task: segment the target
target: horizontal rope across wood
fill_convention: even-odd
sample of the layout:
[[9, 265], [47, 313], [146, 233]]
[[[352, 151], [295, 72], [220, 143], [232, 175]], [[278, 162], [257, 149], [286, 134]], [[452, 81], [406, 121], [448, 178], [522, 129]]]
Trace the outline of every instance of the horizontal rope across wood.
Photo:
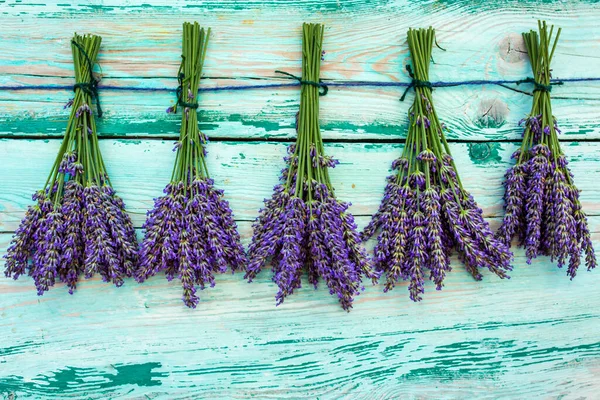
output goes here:
[[[496, 85], [504, 87], [511, 90], [521, 91], [505, 85], [517, 85], [523, 83], [529, 83], [531, 78], [517, 80], [476, 80], [454, 81], [435, 81], [430, 83], [432, 88], [463, 86], [490, 85]], [[208, 87], [200, 87], [198, 91], [207, 92], [252, 90], [261, 89], [298, 87], [302, 83], [295, 81], [287, 83], [276, 83], [245, 85], [231, 85]], [[408, 87], [414, 84], [411, 82], [389, 82], [367, 81], [332, 81], [324, 80], [319, 84], [330, 87]], [[140, 87], [105, 85], [97, 85], [100, 90], [127, 91], [156, 92], [168, 92], [175, 91], [177, 87]], [[34, 90], [72, 90], [73, 85], [50, 85], [10, 86], [0, 86], [0, 90], [9, 91]], [[600, 77], [585, 77], [577, 78], [552, 79], [551, 83], [557, 84], [561, 82], [591, 82], [600, 81]], [[531, 93], [524, 92], [526, 95]]]

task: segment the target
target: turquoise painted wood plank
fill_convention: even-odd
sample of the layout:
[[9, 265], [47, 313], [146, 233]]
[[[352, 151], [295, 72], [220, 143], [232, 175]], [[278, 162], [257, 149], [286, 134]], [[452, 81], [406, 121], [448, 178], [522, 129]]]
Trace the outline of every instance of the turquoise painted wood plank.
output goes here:
[[[224, 189], [237, 219], [249, 221], [255, 218], [264, 198], [271, 197], [273, 187], [278, 181], [279, 172], [284, 166], [283, 160], [287, 145], [279, 143], [237, 142], [210, 142], [208, 148], [208, 168], [220, 188]], [[171, 150], [174, 142], [150, 140], [108, 140], [101, 141], [101, 147], [113, 185], [124, 200], [136, 226], [141, 226], [154, 197], [159, 196], [169, 180], [175, 155]], [[31, 201], [31, 195], [43, 185], [61, 140], [0, 140], [0, 158], [6, 161], [0, 167], [0, 231], [11, 231], [15, 229]], [[351, 211], [357, 215], [372, 215], [379, 205], [391, 163], [401, 152], [401, 144], [344, 143], [327, 145], [326, 151], [340, 160], [340, 165], [332, 171], [331, 176], [339, 198], [352, 203]], [[465, 186], [484, 209], [486, 216], [502, 216], [503, 175], [510, 164], [510, 156], [518, 146], [513, 143], [452, 143], [451, 147]], [[564, 147], [579, 188], [583, 191], [581, 197], [584, 209], [589, 215], [600, 215], [600, 188], [597, 183], [597, 175], [600, 171], [600, 143], [573, 143]], [[29, 162], [24, 166], [23, 159]]]
[[[271, 90], [266, 89], [237, 92], [209, 92], [201, 94], [200, 127], [211, 138], [225, 139], [256, 138], [275, 140], [294, 138], [295, 115], [299, 107], [299, 88]], [[508, 140], [519, 140], [523, 132], [517, 122], [530, 112], [532, 98], [503, 88], [477, 86], [466, 88], [441, 88], [435, 91], [435, 99], [440, 118], [449, 128], [448, 137], [453, 140], [491, 141]], [[403, 104], [399, 101], [403, 88], [353, 88], [331, 88], [328, 95], [321, 100], [321, 122], [326, 140], [391, 140], [405, 137], [408, 109], [412, 102], [412, 93]], [[99, 135], [104, 137], [177, 137], [181, 116], [166, 114], [165, 109], [174, 103], [175, 93], [163, 92], [146, 93], [105, 91], [101, 93], [104, 117], [98, 121]], [[58, 137], [63, 136], [69, 110], [64, 110], [63, 106], [72, 95], [72, 91], [33, 91], [9, 92], [0, 90], [0, 136], [10, 138], [15, 136]], [[568, 92], [573, 96], [568, 99], [557, 98], [553, 102], [555, 115], [563, 132], [561, 139], [566, 140], [592, 139], [600, 137], [600, 99], [577, 93], [571, 85], [554, 91], [556, 97]], [[208, 79], [201, 85], [212, 86], [235, 84], [256, 84], [254, 80]], [[600, 94], [600, 81], [586, 89]], [[175, 85], [175, 80], [165, 81], [164, 87]], [[64, 78], [64, 84], [72, 84], [71, 79]]]
[[[399, 1], [387, 3], [373, 14], [368, 7], [349, 7], [346, 13], [336, 10], [318, 15], [328, 25], [325, 45], [327, 52], [322, 77], [335, 79], [391, 81], [408, 80], [404, 67], [408, 59], [405, 32], [419, 14], [427, 13], [426, 21], [436, 26], [440, 41], [449, 51], [436, 50], [432, 79], [500, 78], [519, 79], [530, 73], [519, 32], [536, 26], [527, 13], [532, 7], [539, 8], [540, 17], [557, 8], [556, 4], [523, 4], [479, 15], [469, 3], [435, 6]], [[70, 84], [72, 69], [68, 41], [72, 30], [91, 30], [105, 37], [101, 59], [105, 83], [118, 86], [153, 87], [173, 86], [179, 56], [181, 15], [165, 15], [160, 24], [145, 24], [143, 29], [131, 29], [139, 24], [138, 17], [111, 18], [117, 7], [100, 6], [94, 15], [87, 14], [88, 8], [82, 5], [82, 20], [69, 19], [70, 30], [65, 32], [63, 20], [52, 14], [24, 12], [18, 16], [6, 17], [7, 32], [0, 46], [0, 85], [44, 84]], [[282, 69], [299, 74], [300, 58], [300, 23], [308, 17], [301, 7], [283, 15], [279, 11], [249, 7], [225, 13], [208, 5], [200, 14], [190, 14], [214, 29], [206, 70], [208, 85], [225, 85], [243, 78], [253, 78], [242, 83], [261, 81], [278, 82], [273, 70]], [[211, 94], [204, 95], [202, 106], [206, 132], [215, 137], [293, 137], [293, 121], [298, 99], [297, 90], [258, 91]], [[515, 123], [529, 111], [530, 98], [501, 88], [441, 88], [435, 96], [441, 115], [451, 129], [451, 138], [479, 140], [518, 139], [520, 132]], [[408, 104], [398, 105], [401, 89], [335, 89], [323, 102], [323, 124], [333, 132], [331, 138], [373, 139], [394, 137], [405, 121]], [[585, 56], [598, 53], [600, 40], [595, 26], [599, 13], [592, 3], [581, 2], [562, 6], [551, 20], [564, 28], [554, 65], [554, 77], [591, 76], [600, 70], [597, 58]], [[0, 134], [58, 135], [63, 130], [65, 114], [62, 107], [70, 94], [65, 92], [4, 92], [0, 93]], [[173, 135], [176, 130], [163, 111], [173, 98], [170, 94], [105, 93], [106, 127], [100, 132], [107, 135]], [[555, 91], [555, 96], [567, 98], [555, 101], [555, 112], [569, 139], [598, 138], [598, 90], [600, 83], [568, 85]], [[21, 31], [33, 32], [24, 47]], [[44, 25], [44, 34], [37, 34], [36, 26]], [[148, 14], [163, 9], [148, 7]], [[62, 9], [55, 5], [44, 8]]]
[[391, 4], [389, 0], [380, 1], [376, 0], [315, 0], [301, 1], [273, 0], [266, 1], [260, 0], [251, 0], [247, 1], [233, 0], [184, 1], [186, 0], [143, 2], [143, 4], [125, 3], [118, 1], [105, 1], [95, 4], [75, 4], [59, 2], [31, 3], [24, 4], [18, 0], [5, 1], [7, 7], [3, 14], [9, 15], [14, 14], [19, 15], [23, 13], [34, 15], [39, 14], [50, 17], [61, 17], [92, 13], [96, 14], [127, 15], [178, 14], [184, 12], [194, 12], [194, 10], [211, 10], [230, 13], [242, 10], [259, 10], [263, 7], [267, 9], [312, 11], [317, 12], [353, 10], [365, 8], [379, 8], [384, 5]]
[[[600, 299], [598, 273], [582, 272], [573, 282], [544, 259], [527, 265], [519, 249], [511, 280], [500, 280], [486, 273], [483, 282], [474, 282], [455, 259], [445, 289], [437, 292], [428, 283], [424, 301], [416, 305], [409, 301], [405, 284], [384, 295], [381, 286], [369, 287], [358, 297], [354, 310], [346, 315], [323, 287], [315, 291], [307, 284], [280, 307], [274, 308], [275, 287], [265, 270], [253, 284], [245, 283], [240, 274], [219, 276], [217, 286], [201, 293], [201, 305], [194, 311], [181, 306], [179, 285], [156, 276], [142, 286], [130, 281], [118, 289], [94, 279], [81, 283], [79, 291], [72, 296], [60, 285], [41, 297], [37, 297], [28, 278], [14, 282], [0, 277], [0, 332], [4, 335], [0, 351], [0, 393], [19, 398], [194, 398], [262, 398], [282, 399], [321, 398], [325, 399], [452, 398], [498, 398], [595, 397], [600, 347], [597, 332], [600, 314], [595, 306]], [[600, 217], [592, 218], [592, 227], [598, 239]], [[240, 228], [247, 240], [251, 225], [245, 221]], [[5, 248], [7, 235], [1, 235], [0, 247]], [[359, 217], [361, 226], [368, 221]]]
[[[474, 78], [522, 78], [529, 70], [519, 33], [536, 27], [536, 18], [546, 18], [564, 29], [561, 43], [554, 56], [556, 77], [594, 75], [600, 63], [595, 57], [589, 57], [599, 49], [596, 21], [600, 12], [593, 2], [577, 2], [570, 4], [530, 2], [480, 13], [475, 12], [479, 4], [429, 7], [421, 2], [408, 2], [399, 0], [379, 8], [368, 7], [312, 14], [292, 7], [285, 13], [267, 7], [225, 12], [210, 8], [182, 13], [161, 15], [160, 22], [152, 21], [151, 14], [145, 14], [148, 21], [137, 15], [116, 17], [112, 12], [99, 12], [59, 18], [28, 13], [25, 9], [17, 16], [5, 16], [3, 20], [6, 29], [0, 51], [4, 74], [58, 77], [72, 76], [71, 55], [68, 43], [73, 31], [91, 31], [105, 38], [100, 59], [105, 74], [110, 77], [145, 78], [172, 77], [172, 68], [178, 65], [180, 56], [181, 24], [185, 19], [198, 19], [202, 24], [213, 28], [212, 47], [206, 61], [206, 74], [218, 77], [251, 78], [272, 77], [275, 69], [289, 68], [296, 73], [300, 67], [300, 32], [302, 21], [319, 21], [326, 25], [324, 48], [327, 52], [321, 75], [325, 78], [363, 80], [397, 80], [409, 56], [405, 40], [406, 30], [419, 21], [436, 27], [439, 41], [448, 51], [436, 51], [434, 60], [441, 68], [432, 68], [431, 79], [455, 79], [458, 73]], [[20, 61], [25, 59], [29, 69], [20, 68]], [[29, 32], [26, 42], [20, 33]], [[44, 27], [43, 32], [38, 29], [41, 23]], [[70, 21], [66, 30], [65, 20]]]

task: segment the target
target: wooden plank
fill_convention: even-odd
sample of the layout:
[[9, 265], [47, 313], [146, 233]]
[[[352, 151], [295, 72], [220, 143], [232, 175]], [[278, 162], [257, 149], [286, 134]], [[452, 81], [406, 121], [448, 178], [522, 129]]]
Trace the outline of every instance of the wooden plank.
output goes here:
[[[21, 397], [63, 398], [67, 396], [91, 398], [210, 398], [346, 398], [360, 399], [412, 397], [487, 398], [546, 397], [595, 397], [600, 357], [600, 344], [595, 327], [600, 323], [598, 310], [600, 274], [583, 272], [572, 282], [544, 257], [527, 266], [522, 250], [517, 251], [512, 280], [499, 280], [485, 273], [484, 282], [473, 281], [454, 257], [445, 289], [437, 292], [427, 283], [425, 300], [418, 304], [409, 301], [405, 283], [385, 295], [381, 285], [368, 287], [358, 298], [353, 311], [346, 315], [324, 288], [312, 289], [307, 283], [281, 306], [274, 307], [275, 287], [265, 270], [252, 285], [244, 282], [240, 274], [219, 276], [217, 286], [201, 293], [201, 303], [195, 311], [180, 305], [180, 286], [157, 275], [141, 286], [130, 280], [119, 290], [94, 278], [83, 283], [73, 297], [60, 285], [38, 298], [28, 277], [15, 282], [0, 277], [0, 316], [0, 332], [5, 331], [0, 349], [0, 393]], [[589, 218], [596, 245], [600, 244], [600, 216]], [[250, 222], [240, 222], [240, 229], [246, 243], [251, 231]], [[0, 249], [5, 249], [9, 235], [1, 234]], [[360, 216], [357, 223], [365, 225], [369, 218]]]
[[140, 4], [118, 1], [104, 0], [100, 3], [88, 4], [89, 3], [75, 4], [52, 2], [40, 3], [23, 3], [18, 0], [8, 0], [4, 3], [8, 6], [2, 13], [6, 15], [39, 15], [50, 18], [67, 17], [75, 15], [79, 16], [87, 14], [106, 14], [123, 16], [140, 15], [155, 16], [153, 15], [194, 14], [210, 11], [228, 14], [244, 10], [253, 11], [269, 10], [286, 11], [292, 10], [318, 12], [370, 9], [390, 5], [394, 3], [388, 0], [383, 2], [375, 0], [321, 0], [295, 1], [291, 2], [284, 0], [250, 0], [241, 2], [234, 0], [209, 0], [197, 1], [175, 0], [171, 1], [165, 0], [154, 0]]
[[[184, 14], [187, 20], [197, 19], [202, 25], [211, 27], [214, 33], [205, 72], [207, 76], [245, 78], [271, 77], [276, 69], [289, 69], [293, 73], [300, 72], [301, 22], [321, 22], [327, 25], [324, 46], [326, 53], [321, 77], [332, 79], [394, 81], [403, 73], [408, 54], [405, 38], [407, 28], [415, 26], [415, 21], [425, 21], [436, 28], [439, 42], [447, 51], [436, 50], [433, 57], [438, 68], [431, 68], [431, 80], [454, 80], [458, 77], [469, 79], [521, 78], [530, 71], [522, 46], [520, 32], [536, 28], [536, 22], [527, 13], [534, 8], [539, 17], [551, 17], [551, 21], [564, 29], [553, 60], [555, 77], [596, 75], [600, 60], [588, 56], [599, 50], [596, 22], [600, 12], [593, 2], [581, 2], [557, 7], [550, 3], [517, 4], [509, 9], [490, 10], [483, 15], [474, 11], [471, 5], [429, 8], [421, 4], [397, 1], [374, 12], [372, 8], [365, 7], [345, 12], [325, 12], [312, 15], [298, 9], [284, 13], [274, 10], [250, 8], [228, 13], [208, 9]], [[100, 60], [103, 73], [109, 77], [145, 78], [170, 77], [179, 64], [182, 14], [161, 14], [160, 21], [148, 21], [139, 29], [140, 16], [114, 16], [113, 12], [96, 13], [56, 18], [26, 13], [3, 18], [5, 33], [0, 51], [4, 74], [68, 77], [73, 75], [69, 42], [72, 32], [93, 32], [104, 37]], [[30, 32], [24, 47], [22, 32]], [[21, 68], [22, 60], [26, 60], [28, 69]], [[42, 33], [38, 28], [41, 24], [45, 25]], [[70, 25], [65, 29], [67, 19]]]
[[[200, 127], [210, 138], [228, 139], [289, 139], [295, 136], [295, 116], [299, 108], [299, 88], [284, 89], [264, 89], [236, 92], [206, 92], [201, 94]], [[449, 128], [448, 137], [453, 140], [486, 141], [520, 140], [522, 129], [517, 122], [529, 113], [531, 106], [531, 97], [502, 88], [477, 86], [466, 88], [442, 88], [435, 91], [435, 103], [440, 118]], [[404, 103], [397, 101], [404, 88], [331, 88], [328, 95], [321, 100], [320, 119], [325, 138], [329, 140], [392, 140], [405, 137], [408, 109], [412, 103], [412, 92]], [[137, 92], [103, 91], [101, 95], [104, 117], [98, 120], [98, 131], [101, 137], [175, 137], [179, 134], [180, 116], [166, 114], [165, 109], [175, 102], [174, 92]], [[28, 91], [14, 92], [0, 91], [0, 137], [62, 137], [69, 111], [62, 107], [72, 95], [72, 91]], [[583, 97], [566, 87], [554, 91], [559, 96], [566, 92], [571, 93], [574, 97], [567, 99], [558, 98], [553, 101], [554, 113], [563, 131], [560, 139], [567, 140], [600, 138], [600, 99]], [[236, 80], [210, 79], [202, 84], [207, 86], [253, 84], [255, 80]], [[599, 93], [600, 82], [587, 89]], [[176, 85], [173, 80], [164, 79], [166, 87]], [[64, 77], [65, 84], [70, 84], [68, 79]]]
[[[271, 196], [273, 186], [277, 183], [287, 145], [279, 143], [241, 142], [209, 142], [207, 160], [212, 176], [220, 188], [224, 189], [237, 219], [249, 221], [255, 218], [264, 198]], [[154, 197], [158, 197], [169, 180], [174, 160], [173, 142], [152, 140], [107, 140], [101, 141], [101, 148], [114, 186], [125, 201], [136, 226], [141, 226]], [[0, 168], [0, 231], [14, 231], [31, 201], [31, 195], [43, 185], [60, 144], [60, 140], [0, 140], [0, 158], [5, 161]], [[357, 215], [371, 215], [378, 207], [391, 163], [401, 152], [401, 144], [344, 143], [327, 145], [327, 152], [342, 162], [331, 174], [338, 198], [353, 203], [351, 210]], [[502, 216], [503, 175], [510, 164], [510, 156], [517, 147], [515, 143], [452, 143], [451, 148], [464, 184], [483, 208], [486, 216]], [[564, 148], [579, 187], [584, 208], [589, 215], [600, 215], [600, 188], [595, 180], [600, 168], [600, 143], [573, 143]], [[27, 160], [26, 168], [22, 160]]]
[[[436, 51], [431, 80], [482, 79], [520, 79], [531, 73], [518, 32], [535, 27], [535, 23], [528, 17], [529, 3], [479, 15], [467, 4], [429, 9], [425, 12], [421, 4], [398, 1], [387, 3], [374, 14], [369, 7], [349, 6], [352, 13], [326, 12], [319, 15], [326, 24], [326, 60], [323, 64], [323, 78], [344, 80], [409, 81], [404, 66], [408, 59], [404, 32], [420, 14], [427, 13], [426, 20], [437, 28], [440, 42], [448, 51]], [[139, 12], [166, 12], [160, 23], [145, 24], [143, 29], [133, 29], [138, 23], [138, 16], [113, 18], [113, 14], [128, 7], [98, 6], [94, 15], [84, 5], [77, 11], [59, 6], [35, 7], [13, 4], [11, 9], [23, 9], [23, 15], [5, 17], [6, 33], [0, 46], [0, 85], [71, 84], [72, 68], [68, 43], [70, 32], [65, 32], [65, 12], [81, 13], [81, 18], [67, 20], [72, 30], [92, 31], [105, 37], [100, 61], [107, 85], [140, 87], [173, 87], [179, 58], [181, 16], [174, 13], [180, 6], [149, 8]], [[300, 73], [300, 23], [307, 18], [305, 10], [295, 9], [286, 14], [250, 7], [223, 14], [217, 7], [204, 9], [202, 15], [190, 13], [215, 30], [206, 67], [207, 85], [223, 86], [229, 84], [279, 82], [274, 71], [280, 69]], [[293, 136], [293, 118], [298, 107], [298, 92], [294, 89], [203, 94], [202, 105], [204, 127], [210, 136], [226, 138], [273, 138]], [[472, 88], [447, 88], [436, 91], [436, 102], [442, 118], [450, 126], [452, 138], [484, 141], [519, 138], [520, 130], [515, 124], [529, 111], [530, 98], [501, 88], [476, 86]], [[361, 139], [392, 138], [404, 129], [408, 104], [400, 105], [396, 102], [402, 89], [350, 88], [333, 90], [322, 102], [323, 124], [332, 139], [341, 138]], [[103, 92], [107, 114], [101, 134], [123, 136], [176, 135], [176, 127], [163, 111], [174, 98], [170, 93]], [[600, 13], [592, 4], [583, 2], [564, 7], [551, 20], [565, 29], [554, 62], [554, 77], [595, 76], [600, 66], [597, 58], [585, 56], [599, 52], [600, 38], [594, 28]], [[0, 134], [61, 135], [66, 115], [62, 108], [70, 93], [61, 91], [1, 91], [0, 96]], [[555, 112], [569, 139], [600, 138], [598, 96], [599, 83], [572, 84], [555, 89], [554, 95], [565, 99], [555, 101]], [[552, 4], [536, 4], [540, 15], [555, 9]], [[25, 48], [22, 44], [22, 31], [32, 32]], [[43, 36], [35, 30], [41, 24], [45, 25]]]

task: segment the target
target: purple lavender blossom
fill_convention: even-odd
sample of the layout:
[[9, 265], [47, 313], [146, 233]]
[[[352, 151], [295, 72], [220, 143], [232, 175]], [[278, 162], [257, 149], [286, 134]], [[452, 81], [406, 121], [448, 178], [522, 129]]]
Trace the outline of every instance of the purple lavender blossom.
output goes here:
[[115, 244], [111, 239], [108, 223], [104, 216], [101, 189], [97, 186], [92, 185], [84, 188], [83, 194], [84, 210], [84, 221], [85, 249], [84, 255], [85, 275], [87, 279], [97, 273], [102, 277], [103, 281], [113, 283], [118, 287], [123, 284], [123, 278], [126, 276], [122, 270], [122, 264], [119, 260]]
[[[409, 294], [413, 301], [420, 301], [425, 289], [424, 282], [427, 276], [434, 282], [438, 290], [442, 288], [445, 276], [450, 270], [450, 252], [454, 246], [459, 252], [459, 256], [473, 277], [478, 280], [482, 278], [479, 268], [486, 268], [501, 278], [507, 278], [507, 272], [511, 270], [511, 254], [507, 246], [494, 239], [488, 223], [483, 219], [483, 213], [469, 194], [458, 187], [458, 178], [450, 164], [452, 158], [444, 157], [448, 165], [444, 166], [445, 175], [440, 172], [439, 180], [441, 184], [451, 186], [441, 190], [435, 185], [423, 190], [421, 179], [409, 178], [404, 186], [399, 187], [391, 177], [380, 209], [363, 233], [363, 239], [370, 237], [377, 229], [381, 229], [375, 249], [375, 259], [381, 271], [387, 273], [387, 281], [384, 291], [392, 289], [400, 278], [409, 280]], [[456, 184], [454, 191], [450, 188]]]
[[[56, 196], [61, 186], [53, 186], [53, 190], [36, 194], [37, 205], [31, 207], [18, 230], [6, 256], [7, 260], [5, 274], [16, 278], [25, 273], [28, 266], [28, 259], [32, 260], [27, 272], [33, 279], [40, 296], [58, 281], [66, 283], [70, 294], [74, 293], [80, 276], [84, 273], [87, 278], [99, 272], [105, 281], [111, 281], [119, 287], [123, 282], [123, 277], [130, 276], [135, 266], [136, 244], [133, 228], [129, 220], [128, 238], [115, 242], [111, 241], [110, 231], [120, 231], [124, 220], [129, 218], [124, 212], [122, 203], [106, 204], [107, 199], [102, 198], [101, 189], [96, 186], [83, 187], [77, 180], [68, 180], [64, 185], [61, 202], [57, 204], [50, 201], [50, 196]], [[102, 207], [111, 207], [112, 211], [108, 213], [102, 211]], [[120, 221], [112, 220], [118, 212]], [[126, 260], [129, 255], [129, 265]], [[128, 271], [123, 271], [124, 265]]]
[[550, 256], [552, 260], [556, 260], [559, 268], [568, 265], [567, 274], [573, 279], [581, 262], [581, 253], [585, 254], [588, 269], [596, 268], [596, 260], [589, 233], [585, 216], [581, 209], [577, 190], [572, 183], [573, 177], [567, 166], [566, 158], [555, 145], [551, 139], [549, 145], [538, 142], [542, 138], [540, 132], [552, 136], [560, 132], [554, 119], [552, 130], [547, 124], [542, 130], [541, 126], [542, 114], [525, 119], [525, 136], [532, 135], [532, 146], [526, 151], [516, 151], [512, 157], [518, 161], [506, 174], [505, 189], [505, 215], [501, 226], [495, 236], [508, 246], [514, 235], [521, 237], [521, 242], [526, 248], [527, 262], [540, 255]]
[[278, 285], [279, 290], [276, 296], [277, 305], [283, 303], [285, 297], [293, 293], [295, 289], [300, 288], [300, 278], [304, 264], [306, 254], [304, 250], [305, 246], [306, 229], [308, 213], [308, 208], [302, 200], [294, 196], [287, 202], [283, 217], [286, 221], [282, 231], [281, 244], [281, 255], [274, 270], [273, 281]]
[[373, 270], [363, 250], [358, 246], [356, 229], [352, 217], [347, 214], [348, 205], [336, 200], [324, 184], [315, 184], [315, 206], [319, 208], [320, 225], [323, 232], [324, 246], [328, 246], [330, 252], [332, 267], [329, 271], [324, 271], [322, 276], [329, 288], [331, 294], [337, 295], [343, 309], [349, 311], [355, 296], [359, 294], [362, 287], [361, 282], [363, 275], [375, 282], [378, 276]]
[[248, 266], [246, 270], [245, 278], [250, 282], [259, 274], [269, 258], [273, 257], [279, 250], [281, 246], [281, 239], [283, 235], [284, 221], [285, 210], [290, 199], [289, 195], [285, 190], [282, 184], [275, 186], [273, 195], [271, 199], [265, 199], [265, 207], [259, 211], [259, 215], [253, 225], [254, 234], [248, 249]]
[[524, 232], [526, 228], [523, 223], [524, 205], [527, 191], [526, 190], [525, 172], [522, 165], [517, 165], [508, 170], [505, 176], [505, 192], [504, 196], [505, 206], [505, 216], [501, 226], [496, 234], [497, 238], [507, 245], [510, 245], [512, 238], [515, 234], [522, 236], [521, 232]]
[[81, 117], [85, 114], [92, 115], [92, 111], [88, 104], [84, 103], [77, 109], [75, 116], [76, 118], [80, 118]]
[[[378, 278], [378, 273], [373, 270], [366, 254], [362, 248], [353, 218], [347, 211], [348, 205], [335, 200], [327, 186], [313, 181], [311, 185], [314, 196], [312, 201], [308, 202], [287, 193], [283, 185], [276, 186], [273, 197], [265, 202], [265, 207], [260, 213], [254, 225], [254, 234], [249, 249], [249, 263], [246, 274], [246, 279], [253, 280], [270, 258], [273, 268], [273, 281], [278, 285], [279, 290], [276, 296], [277, 304], [281, 304], [285, 298], [301, 286], [302, 271], [307, 270], [309, 277], [309, 283], [316, 287], [320, 277], [324, 280], [331, 294], [337, 296], [343, 309], [350, 311], [355, 296], [359, 294], [362, 287], [361, 276], [365, 276], [374, 281]], [[287, 176], [289, 170], [285, 169], [283, 177]]]
[[410, 246], [408, 256], [406, 272], [406, 276], [409, 281], [409, 291], [411, 300], [416, 301], [420, 301], [424, 292], [424, 271], [428, 262], [426, 254], [427, 245], [426, 240], [425, 215], [419, 210], [413, 213], [411, 221], [412, 228], [409, 236]]
[[214, 274], [226, 272], [229, 264], [234, 270], [245, 265], [245, 256], [231, 211], [227, 203], [222, 197], [222, 192], [214, 188], [212, 179], [194, 179], [188, 187], [183, 182], [171, 183], [164, 189], [165, 195], [155, 199], [154, 208], [149, 211], [144, 227], [145, 235], [139, 254], [140, 266], [135, 276], [139, 283], [163, 270], [169, 280], [177, 276], [181, 280], [184, 293], [183, 300], [188, 307], [195, 308], [200, 300], [196, 294], [196, 284], [203, 290], [207, 284], [212, 287], [215, 283]]
[[55, 282], [61, 256], [61, 245], [64, 226], [63, 221], [63, 215], [57, 210], [52, 209], [40, 222], [39, 233], [39, 239], [36, 251], [33, 256], [33, 265], [31, 271], [31, 275], [34, 280], [38, 295], [41, 295], [51, 287]]
[[6, 261], [5, 277], [17, 279], [25, 273], [28, 265], [28, 260], [37, 249], [36, 241], [41, 221], [45, 220], [45, 215], [52, 206], [52, 204], [48, 199], [43, 190], [36, 193], [33, 197], [37, 204], [29, 206], [25, 216], [21, 222], [4, 257]]
[[64, 239], [62, 253], [61, 281], [65, 282], [69, 289], [70, 294], [74, 293], [79, 276], [82, 274], [83, 257], [84, 251], [83, 230], [82, 226], [83, 220], [83, 207], [82, 202], [83, 190], [83, 186], [76, 181], [70, 181], [65, 184], [65, 189], [61, 211], [64, 217]]
[[396, 177], [394, 176], [387, 177], [388, 183], [385, 188], [384, 192], [384, 196], [379, 208], [370, 221], [360, 234], [361, 241], [365, 241], [374, 234], [381, 225], [386, 223], [389, 221], [390, 215], [388, 208], [389, 204], [395, 201], [400, 189], [395, 181]]
[[441, 290], [446, 275], [451, 269], [449, 263], [449, 257], [444, 246], [443, 229], [441, 214], [440, 196], [436, 188], [431, 187], [423, 192], [423, 206], [427, 221], [425, 225], [425, 239], [428, 243], [427, 252], [430, 256], [427, 264], [430, 271], [430, 278], [435, 284], [437, 290]]
[[549, 170], [548, 160], [545, 154], [541, 152], [531, 152], [536, 155], [528, 162], [527, 168], [530, 176], [527, 182], [527, 195], [525, 204], [527, 225], [526, 230], [526, 251], [529, 264], [533, 258], [537, 257], [539, 251], [542, 226], [542, 220], [544, 193], [544, 186]]

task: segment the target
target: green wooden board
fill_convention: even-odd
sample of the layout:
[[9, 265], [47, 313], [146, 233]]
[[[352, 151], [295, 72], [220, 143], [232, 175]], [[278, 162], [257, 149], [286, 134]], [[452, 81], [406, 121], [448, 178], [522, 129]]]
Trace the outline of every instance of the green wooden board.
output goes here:
[[[130, 279], [118, 290], [96, 278], [84, 282], [72, 297], [61, 284], [39, 298], [30, 279], [0, 279], [0, 399], [56, 398], [115, 399], [264, 398], [268, 399], [509, 398], [597, 398], [600, 391], [600, 274], [582, 270], [573, 282], [546, 257], [527, 264], [522, 250], [516, 250], [512, 279], [502, 281], [485, 272], [483, 282], [472, 281], [456, 257], [444, 291], [427, 284], [424, 302], [412, 304], [404, 284], [384, 295], [382, 285], [366, 287], [350, 314], [343, 312], [324, 287], [314, 291], [307, 283], [281, 306], [275, 308], [275, 288], [266, 270], [250, 285], [238, 274], [218, 277], [216, 287], [203, 291], [198, 309], [188, 310], [181, 302], [181, 286], [158, 275], [140, 286]], [[100, 59], [104, 85], [141, 88], [173, 88], [179, 60], [181, 22], [196, 20], [213, 29], [202, 87], [284, 82], [274, 71], [300, 72], [300, 31], [302, 21], [326, 23], [322, 77], [333, 80], [409, 81], [404, 66], [409, 58], [405, 38], [407, 28], [433, 24], [444, 51], [435, 49], [431, 80], [519, 79], [531, 74], [519, 32], [533, 28], [540, 17], [564, 28], [552, 67], [555, 78], [600, 76], [600, 9], [595, 1], [420, 1], [400, 0], [144, 1], [45, 2], [0, 1], [0, 86], [73, 84], [69, 39], [74, 31], [103, 35]], [[208, 160], [210, 173], [230, 201], [245, 245], [262, 199], [269, 197], [293, 132], [300, 91], [293, 89], [203, 92], [200, 110], [201, 127], [211, 138]], [[341, 160], [331, 177], [341, 199], [350, 201], [359, 226], [364, 226], [378, 206], [391, 161], [401, 152], [410, 101], [399, 103], [403, 88], [332, 88], [321, 102], [321, 122], [328, 152]], [[449, 126], [452, 151], [467, 189], [473, 193], [494, 228], [502, 216], [502, 178], [521, 136], [517, 121], [529, 112], [531, 98], [498, 86], [440, 88], [433, 93], [441, 119]], [[179, 131], [179, 118], [163, 112], [175, 100], [173, 92], [102, 91], [106, 115], [98, 124], [102, 150], [115, 188], [124, 199], [140, 236], [145, 213], [167, 182], [174, 157], [172, 146]], [[64, 90], [0, 90], [0, 255], [4, 253], [34, 191], [44, 183], [69, 114], [61, 107], [72, 94]], [[600, 248], [600, 83], [571, 83], [554, 89], [554, 111], [564, 132], [561, 138], [579, 189], [596, 246]]]

